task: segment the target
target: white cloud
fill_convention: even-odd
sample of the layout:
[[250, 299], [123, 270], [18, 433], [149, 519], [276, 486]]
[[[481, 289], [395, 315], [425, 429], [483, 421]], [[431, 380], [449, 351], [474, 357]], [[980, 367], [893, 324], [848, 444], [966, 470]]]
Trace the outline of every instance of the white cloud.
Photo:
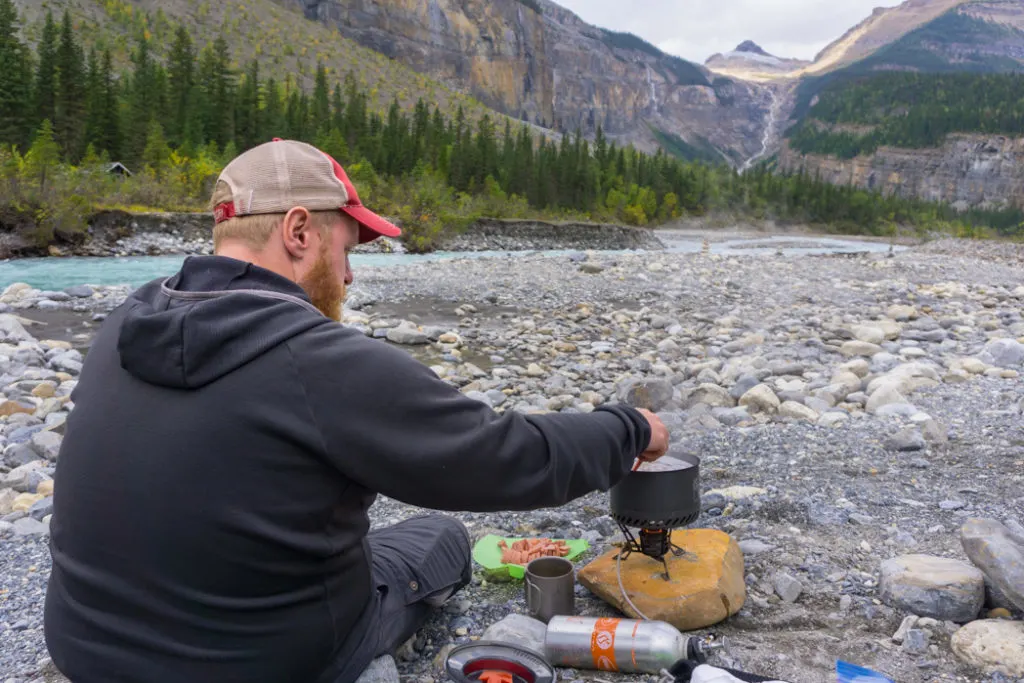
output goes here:
[[878, 6], [891, 7], [900, 4], [900, 0], [631, 0], [627, 6], [622, 0], [556, 0], [586, 21], [611, 30], [631, 32], [656, 45], [665, 52], [702, 64], [713, 53], [729, 51], [745, 40], [753, 40], [770, 53], [780, 57], [811, 59], [822, 49], [869, 15]]

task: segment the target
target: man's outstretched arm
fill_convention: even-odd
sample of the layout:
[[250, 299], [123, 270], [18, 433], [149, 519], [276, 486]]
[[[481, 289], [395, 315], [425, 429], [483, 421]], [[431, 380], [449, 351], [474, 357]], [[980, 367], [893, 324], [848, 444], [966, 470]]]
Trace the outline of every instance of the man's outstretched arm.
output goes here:
[[470, 399], [437, 378], [431, 370], [403, 352], [327, 324], [292, 349], [316, 425], [322, 434], [328, 459], [349, 478], [371, 490], [403, 502], [432, 509], [462, 511], [524, 510], [559, 506], [595, 490], [607, 490], [629, 471], [637, 458], [653, 459], [667, 450], [667, 432], [656, 417], [623, 405], [604, 406], [589, 414], [525, 415], [511, 411], [500, 416], [483, 403]]

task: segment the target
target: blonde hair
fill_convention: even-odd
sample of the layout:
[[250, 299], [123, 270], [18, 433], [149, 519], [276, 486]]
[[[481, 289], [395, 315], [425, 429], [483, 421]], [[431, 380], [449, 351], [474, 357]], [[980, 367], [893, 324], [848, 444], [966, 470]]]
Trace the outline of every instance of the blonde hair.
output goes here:
[[[281, 224], [286, 214], [280, 213], [258, 214], [234, 217], [215, 225], [213, 233], [215, 251], [219, 250], [223, 242], [236, 240], [242, 242], [255, 251], [260, 251], [265, 247], [271, 235]], [[335, 210], [327, 211], [309, 211], [313, 225], [319, 228], [323, 237], [328, 240], [331, 220], [341, 215]], [[210, 202], [211, 208], [225, 202], [233, 201], [230, 189], [225, 183], [219, 181]]]

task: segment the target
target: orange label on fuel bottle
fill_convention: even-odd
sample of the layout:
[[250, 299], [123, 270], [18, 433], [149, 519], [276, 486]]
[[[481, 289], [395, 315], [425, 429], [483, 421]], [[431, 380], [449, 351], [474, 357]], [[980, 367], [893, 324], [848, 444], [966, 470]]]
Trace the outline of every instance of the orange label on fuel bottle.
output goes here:
[[602, 618], [597, 620], [593, 629], [591, 646], [594, 665], [597, 670], [614, 672], [618, 671], [614, 648], [616, 630], [621, 620], [619, 619]]

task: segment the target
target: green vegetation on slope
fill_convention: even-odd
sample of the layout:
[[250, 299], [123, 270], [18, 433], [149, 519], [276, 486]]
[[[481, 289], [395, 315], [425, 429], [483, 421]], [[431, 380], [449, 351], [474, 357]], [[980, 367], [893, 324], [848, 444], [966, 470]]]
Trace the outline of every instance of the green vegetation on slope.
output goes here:
[[[936, 74], [886, 73], [831, 87], [820, 94], [820, 100], [811, 110], [807, 119], [791, 133], [791, 145], [802, 153], [828, 154], [849, 158], [872, 153], [883, 145], [907, 148], [933, 148], [941, 145], [948, 134], [957, 132], [1011, 135], [1024, 135], [1024, 74]], [[851, 125], [872, 127], [871, 132], [850, 132], [830, 130], [828, 126]]]
[[649, 128], [659, 144], [668, 153], [686, 161], [704, 161], [712, 164], [721, 163], [723, 157], [706, 139], [699, 138], [697, 144], [690, 144], [678, 135], [650, 125]]
[[809, 114], [814, 96], [827, 91], [835, 91], [870, 76], [892, 71], [902, 71], [924, 73], [960, 73], [967, 72], [977, 74], [1019, 71], [1024, 69], [1024, 62], [999, 54], [993, 54], [993, 46], [1004, 45], [1024, 53], [1024, 33], [1012, 27], [968, 16], [953, 10], [861, 60], [844, 68], [819, 76], [805, 79], [798, 88], [794, 118], [802, 119]]
[[[92, 211], [108, 206], [204, 210], [219, 169], [239, 152], [277, 136], [309, 141], [343, 163], [367, 203], [399, 220], [412, 250], [430, 250], [445, 231], [462, 229], [480, 217], [580, 218], [641, 226], [661, 223], [678, 217], [720, 211], [828, 225], [840, 231], [888, 234], [899, 224], [929, 228], [939, 221], [951, 221], [970, 231], [975, 221], [1010, 232], [1022, 221], [1019, 212], [959, 217], [948, 207], [833, 186], [802, 175], [774, 176], [765, 169], [741, 175], [726, 166], [684, 161], [662, 151], [652, 156], [608, 142], [600, 130], [592, 144], [578, 133], [551, 144], [525, 126], [484, 115], [474, 124], [461, 108], [452, 117], [420, 100], [406, 109], [396, 98], [383, 114], [372, 110], [370, 95], [351, 73], [341, 82], [330, 78], [324, 65], [318, 67], [311, 89], [277, 82], [256, 59], [237, 71], [223, 37], [199, 48], [185, 25], [175, 27], [171, 44], [156, 49], [153, 33], [137, 35], [130, 68], [117, 76], [110, 51], [84, 51], [69, 13], [59, 22], [48, 16], [35, 56], [20, 39], [11, 0], [0, 0], [0, 227], [0, 245], [8, 253], [38, 249], [54, 241], [75, 240]], [[133, 175], [124, 180], [105, 172], [104, 160], [126, 160]], [[33, 237], [29, 245], [12, 245], [10, 237]]]
[[341, 35], [336, 29], [304, 18], [297, 2], [293, 11], [271, 0], [45, 0], [13, 0], [21, 12], [24, 40], [34, 49], [43, 34], [47, 11], [58, 17], [69, 9], [77, 36], [86, 50], [110, 51], [115, 74], [134, 67], [132, 61], [139, 35], [148, 35], [153, 59], [164, 62], [170, 55], [177, 27], [184, 24], [196, 46], [211, 45], [218, 37], [227, 44], [230, 54], [227, 66], [238, 73], [254, 59], [259, 61], [263, 78], [274, 77], [283, 89], [313, 88], [318, 63], [323, 65], [330, 80], [342, 80], [350, 72], [359, 88], [367, 93], [369, 108], [384, 112], [395, 98], [404, 107], [412, 107], [419, 98], [439, 106], [443, 112], [453, 115], [460, 105], [470, 121], [478, 121], [485, 113], [496, 114], [473, 98], [444, 85]]

